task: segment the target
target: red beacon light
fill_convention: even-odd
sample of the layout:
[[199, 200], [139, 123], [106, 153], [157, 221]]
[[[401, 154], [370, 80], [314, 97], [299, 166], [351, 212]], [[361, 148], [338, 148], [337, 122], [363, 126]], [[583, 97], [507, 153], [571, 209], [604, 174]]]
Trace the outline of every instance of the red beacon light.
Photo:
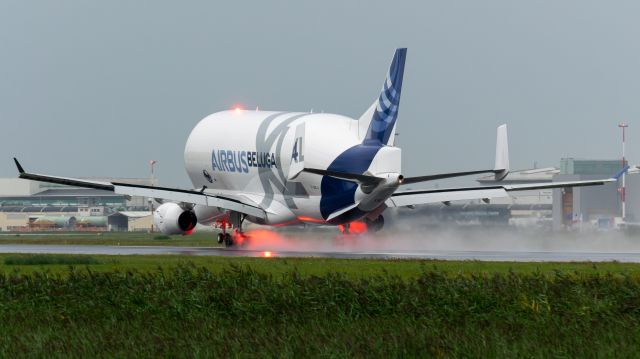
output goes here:
[[238, 114], [242, 113], [244, 109], [239, 105], [235, 105], [233, 108], [233, 112], [236, 114]]

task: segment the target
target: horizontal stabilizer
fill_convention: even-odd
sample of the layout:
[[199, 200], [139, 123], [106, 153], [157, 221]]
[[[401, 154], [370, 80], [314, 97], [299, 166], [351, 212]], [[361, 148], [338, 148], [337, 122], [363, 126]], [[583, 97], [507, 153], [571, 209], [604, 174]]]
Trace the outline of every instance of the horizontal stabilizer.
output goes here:
[[420, 182], [424, 182], [443, 179], [450, 178], [465, 176], [478, 174], [491, 173], [496, 173], [496, 170], [478, 170], [476, 171], [470, 171], [460, 172], [446, 173], [431, 175], [412, 177], [405, 177], [402, 182], [403, 185], [411, 184]]
[[335, 178], [366, 184], [376, 184], [384, 180], [384, 179], [375, 176], [342, 172], [309, 168], [305, 168], [301, 171], [319, 175], [323, 176], [327, 176]]

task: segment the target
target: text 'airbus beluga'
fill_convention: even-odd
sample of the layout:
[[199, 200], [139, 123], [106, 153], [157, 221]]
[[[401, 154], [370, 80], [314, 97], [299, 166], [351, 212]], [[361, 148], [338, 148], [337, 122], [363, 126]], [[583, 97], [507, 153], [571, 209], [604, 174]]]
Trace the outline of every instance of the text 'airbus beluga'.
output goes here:
[[[602, 180], [407, 191], [400, 191], [401, 186], [414, 183], [484, 173], [493, 173], [499, 181], [509, 172], [509, 165], [506, 124], [498, 127], [495, 165], [492, 169], [428, 175], [417, 177], [403, 177], [401, 169], [401, 148], [394, 146], [394, 135], [398, 115], [407, 49], [401, 48], [396, 50], [380, 94], [368, 110], [357, 120], [337, 114], [233, 110], [214, 113], [201, 120], [191, 132], [185, 147], [185, 167], [195, 189], [163, 188], [112, 182], [99, 182], [27, 173], [15, 159], [21, 178], [112, 191], [119, 194], [155, 198], [164, 203], [154, 212], [155, 225], [165, 234], [189, 234], [198, 223], [207, 224], [221, 221], [223, 230], [218, 239], [230, 246], [243, 238], [242, 225], [245, 220], [258, 224], [281, 226], [305, 223], [348, 226], [355, 221], [365, 222], [370, 230], [379, 230], [384, 223], [382, 214], [386, 208], [450, 201], [506, 197], [510, 191], [576, 186], [599, 185], [615, 181], [616, 177]], [[235, 228], [233, 235], [225, 231], [227, 222]]]

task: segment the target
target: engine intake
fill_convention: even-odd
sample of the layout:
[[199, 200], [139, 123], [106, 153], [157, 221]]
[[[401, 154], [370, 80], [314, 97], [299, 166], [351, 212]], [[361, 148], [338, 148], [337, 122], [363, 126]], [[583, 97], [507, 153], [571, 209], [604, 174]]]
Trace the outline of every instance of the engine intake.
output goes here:
[[195, 227], [197, 223], [197, 217], [194, 211], [184, 209], [175, 203], [164, 203], [154, 211], [154, 225], [164, 234], [170, 235], [181, 234], [189, 234]]

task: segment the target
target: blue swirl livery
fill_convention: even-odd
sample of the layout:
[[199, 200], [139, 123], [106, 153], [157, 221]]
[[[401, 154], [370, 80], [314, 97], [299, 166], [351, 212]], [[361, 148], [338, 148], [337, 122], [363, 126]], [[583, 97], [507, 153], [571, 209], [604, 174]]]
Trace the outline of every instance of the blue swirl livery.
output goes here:
[[388, 144], [390, 138], [397, 119], [402, 87], [404, 69], [407, 50], [406, 48], [398, 48], [395, 53], [382, 89], [378, 99], [365, 138], [366, 143]]

